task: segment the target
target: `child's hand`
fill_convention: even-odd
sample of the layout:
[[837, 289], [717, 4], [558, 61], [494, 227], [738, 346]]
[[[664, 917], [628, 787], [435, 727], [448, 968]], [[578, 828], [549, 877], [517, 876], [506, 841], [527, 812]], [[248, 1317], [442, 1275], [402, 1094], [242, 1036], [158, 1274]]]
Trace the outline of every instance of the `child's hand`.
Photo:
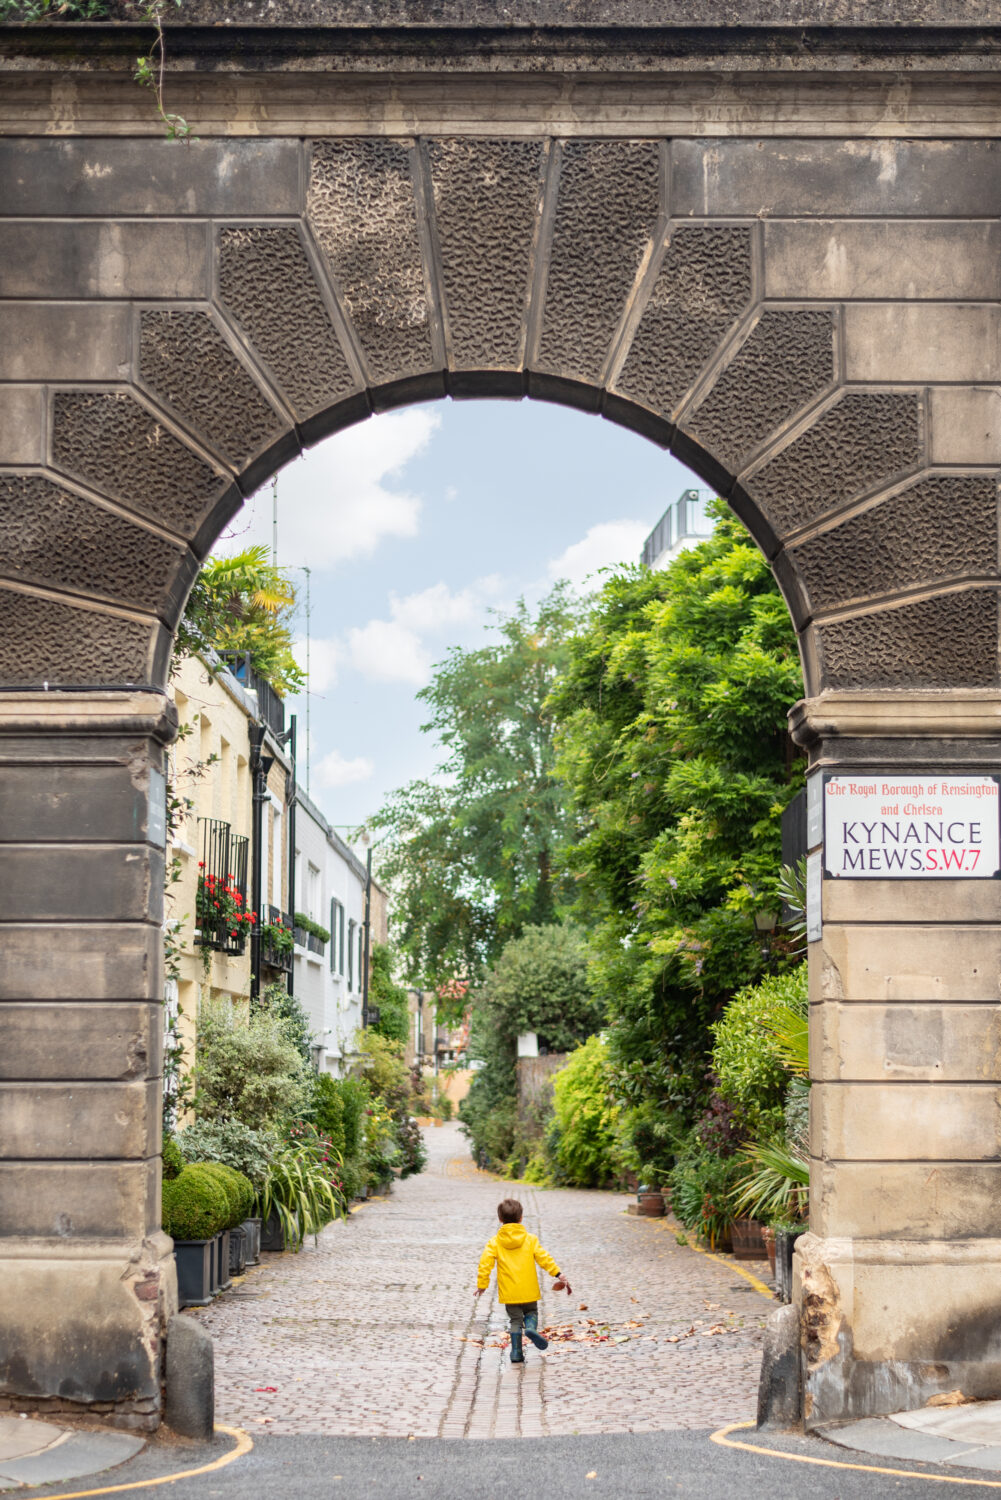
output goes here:
[[474, 1297], [478, 1298], [482, 1293], [485, 1289], [477, 1286], [474, 1291]]

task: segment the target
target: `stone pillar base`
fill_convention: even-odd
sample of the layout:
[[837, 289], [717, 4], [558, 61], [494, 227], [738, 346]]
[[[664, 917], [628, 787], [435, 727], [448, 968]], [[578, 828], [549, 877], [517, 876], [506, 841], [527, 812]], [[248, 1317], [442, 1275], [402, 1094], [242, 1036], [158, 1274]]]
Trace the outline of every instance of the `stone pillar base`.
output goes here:
[[102, 1419], [110, 1425], [141, 1431], [154, 1431], [161, 1421], [164, 1332], [167, 1320], [177, 1312], [177, 1286], [172, 1241], [159, 1231], [141, 1242], [101, 1241], [66, 1243], [28, 1239], [0, 1243], [0, 1411], [35, 1411], [63, 1419]]
[[826, 1422], [891, 1413], [923, 1406], [933, 1395], [959, 1389], [968, 1397], [983, 1399], [1001, 1398], [1001, 1327], [997, 1315], [997, 1288], [1001, 1265], [1001, 1239], [930, 1240], [823, 1239], [809, 1233], [798, 1240], [794, 1261], [794, 1299], [801, 1312], [804, 1418], [807, 1429]]

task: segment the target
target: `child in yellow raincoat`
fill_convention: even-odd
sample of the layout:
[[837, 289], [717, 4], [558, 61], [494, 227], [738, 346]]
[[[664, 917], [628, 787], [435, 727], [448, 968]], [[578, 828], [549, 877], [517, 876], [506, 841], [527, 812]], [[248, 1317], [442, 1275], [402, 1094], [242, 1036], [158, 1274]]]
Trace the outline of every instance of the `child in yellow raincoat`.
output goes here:
[[498, 1299], [504, 1304], [509, 1318], [512, 1363], [524, 1363], [523, 1334], [540, 1350], [548, 1348], [548, 1340], [538, 1333], [538, 1301], [540, 1294], [536, 1263], [556, 1278], [552, 1290], [566, 1290], [569, 1296], [572, 1289], [553, 1259], [541, 1246], [537, 1237], [528, 1233], [522, 1225], [522, 1205], [517, 1200], [506, 1199], [499, 1204], [497, 1212], [502, 1227], [487, 1243], [479, 1262], [476, 1297], [488, 1288], [491, 1273], [496, 1262]]

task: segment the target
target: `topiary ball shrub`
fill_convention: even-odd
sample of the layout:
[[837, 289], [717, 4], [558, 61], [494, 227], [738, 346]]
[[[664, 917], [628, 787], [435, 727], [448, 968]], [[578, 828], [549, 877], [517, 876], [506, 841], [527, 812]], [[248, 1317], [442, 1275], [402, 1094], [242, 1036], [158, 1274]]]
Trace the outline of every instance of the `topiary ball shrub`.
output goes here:
[[162, 1171], [164, 1180], [172, 1180], [177, 1178], [185, 1167], [185, 1159], [175, 1138], [168, 1134], [164, 1139], [162, 1149]]
[[219, 1185], [227, 1200], [228, 1212], [223, 1228], [230, 1229], [240, 1224], [247, 1215], [246, 1204], [253, 1204], [254, 1190], [248, 1179], [234, 1169], [224, 1164], [215, 1162], [204, 1162], [199, 1164], [203, 1170], [210, 1174]]
[[164, 1181], [162, 1189], [162, 1222], [164, 1230], [175, 1240], [181, 1241], [210, 1239], [224, 1227], [230, 1216], [229, 1200], [220, 1183], [212, 1173], [205, 1170], [205, 1164], [194, 1164], [184, 1168], [177, 1177]]

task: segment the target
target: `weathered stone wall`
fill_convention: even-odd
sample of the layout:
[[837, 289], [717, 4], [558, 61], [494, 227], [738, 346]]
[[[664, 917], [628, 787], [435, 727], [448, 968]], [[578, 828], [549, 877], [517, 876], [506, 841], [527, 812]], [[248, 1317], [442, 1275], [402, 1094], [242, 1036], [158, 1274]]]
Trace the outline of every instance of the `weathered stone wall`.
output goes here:
[[[999, 770], [997, 469], [1001, 463], [999, 6], [921, 3], [753, 4], [528, 4], [339, 4], [286, 0], [260, 26], [261, 5], [194, 0], [168, 38], [167, 106], [187, 116], [198, 140], [173, 144], [131, 75], [137, 34], [128, 26], [0, 29], [0, 260], [5, 298], [0, 356], [0, 793], [7, 853], [0, 881], [4, 1077], [0, 1081], [0, 1287], [15, 1329], [1, 1389], [20, 1399], [109, 1400], [149, 1416], [159, 1321], [171, 1288], [132, 1294], [129, 1265], [158, 1278], [154, 1031], [161, 853], [147, 839], [137, 797], [169, 734], [158, 716], [172, 630], [199, 562], [246, 494], [305, 446], [373, 411], [440, 396], [531, 396], [588, 409], [670, 449], [728, 498], [772, 563], [799, 634], [809, 700], [796, 721], [815, 770]], [[823, 937], [813, 948], [814, 1233], [799, 1256], [810, 1420], [902, 1405], [955, 1385], [1001, 1395], [993, 1286], [1000, 1258], [997, 1021], [1001, 912], [998, 882], [825, 885]], [[107, 705], [139, 689], [143, 704], [120, 732]], [[110, 1385], [78, 1353], [101, 1348]]]

